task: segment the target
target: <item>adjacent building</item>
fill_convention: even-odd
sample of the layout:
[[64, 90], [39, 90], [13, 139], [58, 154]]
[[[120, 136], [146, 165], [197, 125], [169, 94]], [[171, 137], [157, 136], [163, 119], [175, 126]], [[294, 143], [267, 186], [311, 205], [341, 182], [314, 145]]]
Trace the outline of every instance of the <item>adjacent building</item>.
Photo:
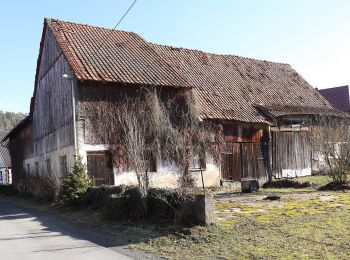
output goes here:
[[[7, 143], [5, 143], [0, 145], [0, 185], [5, 185], [10, 184], [12, 183], [11, 164], [11, 160], [9, 152], [7, 145]], [[6, 136], [7, 132], [5, 131], [1, 131], [0, 134], [0, 140]]]
[[350, 111], [349, 90], [349, 85], [344, 85], [346, 86], [342, 86], [324, 89], [320, 89], [318, 90], [322, 96], [330, 102], [333, 107], [339, 110], [349, 113]]

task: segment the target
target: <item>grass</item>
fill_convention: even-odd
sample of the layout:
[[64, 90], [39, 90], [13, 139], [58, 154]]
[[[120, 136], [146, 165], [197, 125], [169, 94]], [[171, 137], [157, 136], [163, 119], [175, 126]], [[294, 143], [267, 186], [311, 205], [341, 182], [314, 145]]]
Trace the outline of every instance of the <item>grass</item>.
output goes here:
[[350, 193], [342, 192], [320, 192], [315, 190], [330, 180], [325, 176], [300, 177], [297, 181], [310, 181], [314, 183], [313, 187], [301, 189], [272, 189], [281, 195], [281, 201], [272, 201], [262, 200], [265, 192], [271, 193], [271, 189], [267, 189], [246, 200], [224, 200], [216, 203], [217, 225], [208, 227], [198, 227], [192, 228], [192, 233], [188, 235], [173, 233], [131, 245], [131, 247], [159, 254], [172, 259], [293, 259], [347, 259], [350, 254]]

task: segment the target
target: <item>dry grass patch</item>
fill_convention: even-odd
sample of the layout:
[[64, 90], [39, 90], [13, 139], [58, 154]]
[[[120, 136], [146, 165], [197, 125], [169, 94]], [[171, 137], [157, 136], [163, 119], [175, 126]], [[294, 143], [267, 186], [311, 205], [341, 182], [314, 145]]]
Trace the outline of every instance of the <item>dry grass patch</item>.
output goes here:
[[216, 226], [201, 228], [199, 232], [183, 236], [172, 234], [163, 236], [133, 245], [133, 247], [160, 254], [173, 259], [258, 259], [347, 259], [350, 252], [350, 236], [349, 232], [350, 226], [350, 193], [344, 193], [328, 192], [330, 193], [284, 194], [280, 201], [267, 201], [260, 195], [250, 197], [245, 201], [232, 199], [218, 202], [216, 206], [218, 222]]

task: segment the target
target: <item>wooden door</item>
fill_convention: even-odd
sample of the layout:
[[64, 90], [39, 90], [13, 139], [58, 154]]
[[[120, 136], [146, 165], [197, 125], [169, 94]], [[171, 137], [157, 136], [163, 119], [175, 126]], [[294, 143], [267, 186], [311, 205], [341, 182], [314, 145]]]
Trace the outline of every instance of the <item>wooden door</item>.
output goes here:
[[269, 168], [268, 152], [268, 148], [267, 144], [263, 143], [232, 143], [230, 152], [226, 152], [222, 154], [222, 163], [221, 167], [222, 177], [224, 180], [239, 181], [243, 178], [247, 178], [258, 179], [258, 178], [268, 176]]
[[113, 173], [110, 153], [107, 151], [95, 151], [93, 152], [87, 152], [87, 169], [90, 176], [90, 177], [94, 179], [95, 183], [97, 186], [102, 185], [113, 185], [114, 183], [114, 178]]
[[290, 177], [294, 177], [307, 175], [311, 175], [311, 148], [310, 133], [307, 131], [274, 131], [272, 134], [272, 163], [273, 173], [276, 178]]

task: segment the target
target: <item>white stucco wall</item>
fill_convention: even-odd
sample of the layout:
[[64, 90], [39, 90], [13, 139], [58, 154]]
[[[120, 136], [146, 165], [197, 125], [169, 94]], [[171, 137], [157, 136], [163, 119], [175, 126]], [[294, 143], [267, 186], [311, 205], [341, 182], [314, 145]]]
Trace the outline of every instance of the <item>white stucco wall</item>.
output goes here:
[[282, 178], [292, 178], [296, 177], [311, 176], [312, 172], [311, 166], [310, 168], [298, 169], [282, 169]]
[[[164, 163], [158, 166], [157, 172], [149, 173], [149, 179], [151, 187], [160, 187], [175, 188], [179, 186], [180, 171], [178, 167], [173, 163]], [[203, 178], [205, 187], [220, 186], [220, 172], [219, 167], [212, 163], [207, 163], [206, 168], [203, 172]], [[119, 185], [123, 184], [128, 185], [137, 185], [137, 178], [135, 172], [119, 172], [115, 167], [114, 171], [115, 181], [115, 185]], [[201, 175], [199, 171], [191, 171], [191, 174], [194, 179], [196, 186], [202, 187], [202, 180]]]
[[35, 162], [39, 162], [39, 174], [46, 174], [47, 172], [46, 160], [50, 158], [51, 166], [51, 172], [59, 177], [63, 177], [61, 176], [60, 175], [60, 166], [59, 157], [62, 156], [66, 156], [67, 160], [67, 167], [68, 171], [70, 171], [74, 164], [75, 158], [74, 146], [70, 146], [70, 147], [61, 148], [61, 149], [54, 151], [53, 152], [45, 153], [39, 156], [34, 156], [23, 161], [23, 169], [28, 173], [27, 168], [27, 164], [31, 165], [30, 166], [30, 174], [35, 174], [36, 172], [35, 166]]
[[[167, 162], [159, 162], [158, 160], [157, 172], [149, 173], [150, 186], [155, 187], [163, 187], [174, 188], [178, 187], [180, 172], [179, 168], [173, 163]], [[220, 185], [220, 170], [218, 166], [209, 158], [206, 166], [206, 170], [203, 172], [203, 176], [205, 187], [218, 186]], [[135, 172], [130, 171], [121, 172], [116, 168], [113, 169], [114, 177], [114, 181], [115, 185], [137, 185], [137, 177]], [[96, 145], [92, 145], [80, 143], [79, 146], [79, 153], [82, 157], [85, 164], [87, 163], [87, 152], [96, 151], [103, 151], [108, 150], [108, 145], [102, 144]], [[200, 172], [191, 172], [197, 186], [200, 187], [202, 186], [202, 181], [201, 177]]]

